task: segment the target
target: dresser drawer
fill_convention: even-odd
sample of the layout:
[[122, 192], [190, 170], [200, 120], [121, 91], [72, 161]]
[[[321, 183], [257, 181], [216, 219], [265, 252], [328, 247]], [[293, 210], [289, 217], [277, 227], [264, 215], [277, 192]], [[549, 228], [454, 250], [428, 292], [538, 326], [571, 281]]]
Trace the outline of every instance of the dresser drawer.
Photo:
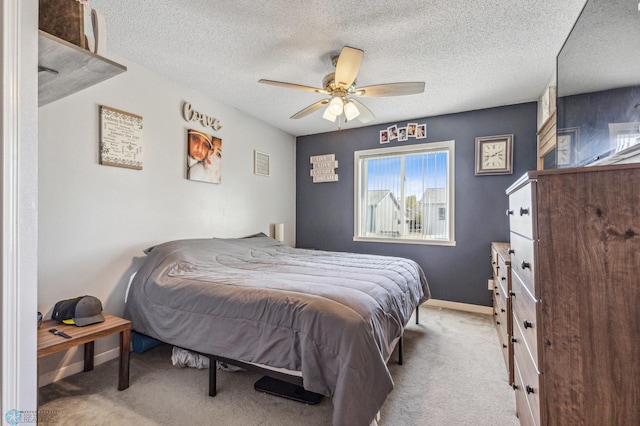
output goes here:
[[508, 383], [511, 385], [513, 382], [513, 373], [512, 369], [513, 351], [513, 346], [510, 342], [510, 336], [501, 332], [505, 330], [498, 329], [498, 331], [501, 350], [503, 355], [504, 360], [508, 375]]
[[[511, 299], [513, 318], [513, 333], [518, 342], [521, 342], [527, 346], [536, 367], [540, 367], [538, 351], [538, 326], [537, 322], [539, 305], [526, 289], [516, 276], [512, 282]], [[515, 329], [517, 324], [520, 329]]]
[[542, 376], [538, 371], [534, 363], [524, 342], [520, 340], [522, 335], [520, 325], [514, 322], [514, 341], [513, 345], [514, 357], [514, 364], [517, 364], [521, 379], [520, 383], [516, 383], [516, 392], [521, 391], [521, 395], [525, 397], [536, 425], [540, 425], [540, 381]]
[[493, 276], [496, 277], [498, 276], [498, 261], [499, 257], [497, 249], [492, 245], [491, 252], [491, 263], [493, 272]]
[[503, 293], [507, 296], [510, 289], [509, 283], [509, 267], [505, 263], [504, 259], [500, 256], [498, 259], [498, 275], [496, 275], [498, 284], [501, 288]]
[[509, 218], [511, 231], [522, 235], [531, 239], [538, 238], [535, 229], [535, 224], [533, 216], [534, 212], [534, 208], [532, 195], [535, 190], [535, 183], [529, 183], [509, 195], [509, 208], [507, 212]]
[[526, 391], [517, 360], [514, 360], [514, 382], [513, 386], [515, 391], [516, 406], [517, 414], [520, 422], [520, 426], [539, 426], [535, 422], [533, 414], [526, 395]]
[[508, 318], [506, 305], [507, 301], [499, 296], [494, 296], [494, 320], [496, 323], [496, 325], [501, 325], [505, 327], [506, 334], [509, 334], [509, 330], [507, 330]]
[[538, 296], [535, 290], [535, 265], [536, 267], [535, 256], [537, 242], [523, 237], [513, 232], [510, 235], [511, 241], [510, 241], [512, 253], [511, 256], [512, 264], [511, 271], [518, 276], [530, 292], [532, 294], [537, 297]]

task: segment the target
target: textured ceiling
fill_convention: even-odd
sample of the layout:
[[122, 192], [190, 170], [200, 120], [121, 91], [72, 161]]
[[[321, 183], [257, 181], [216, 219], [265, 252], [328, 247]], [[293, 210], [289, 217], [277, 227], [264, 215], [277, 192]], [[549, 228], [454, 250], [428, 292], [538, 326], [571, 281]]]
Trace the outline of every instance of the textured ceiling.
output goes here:
[[[338, 125], [322, 119], [322, 110], [295, 121], [290, 116], [323, 97], [319, 94], [259, 84], [261, 78], [321, 87], [322, 77], [333, 70], [330, 58], [346, 45], [364, 50], [364, 58], [357, 81], [358, 86], [407, 81], [424, 81], [426, 85], [424, 94], [386, 98], [359, 98], [377, 118], [366, 125], [406, 120], [537, 100], [553, 73], [556, 57], [586, 0], [539, 0], [535, 1], [489, 0], [464, 1], [458, 0], [371, 0], [283, 0], [256, 2], [252, 1], [164, 0], [91, 0], [89, 5], [104, 14], [107, 28], [107, 52], [132, 61], [296, 136], [334, 131]], [[358, 120], [343, 125], [344, 129], [363, 126]]]

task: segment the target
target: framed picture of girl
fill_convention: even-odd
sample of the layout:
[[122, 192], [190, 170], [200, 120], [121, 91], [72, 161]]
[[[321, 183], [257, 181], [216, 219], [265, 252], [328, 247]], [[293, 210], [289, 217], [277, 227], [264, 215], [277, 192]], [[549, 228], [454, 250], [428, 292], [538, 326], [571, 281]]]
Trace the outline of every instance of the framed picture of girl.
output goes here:
[[187, 137], [187, 179], [211, 183], [221, 183], [222, 140], [206, 133], [188, 128]]

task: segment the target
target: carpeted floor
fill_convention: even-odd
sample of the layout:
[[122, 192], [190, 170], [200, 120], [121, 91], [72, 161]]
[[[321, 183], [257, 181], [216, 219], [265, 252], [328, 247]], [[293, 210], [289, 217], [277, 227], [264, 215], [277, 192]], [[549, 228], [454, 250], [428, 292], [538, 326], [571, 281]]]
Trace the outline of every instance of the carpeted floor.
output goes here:
[[[256, 373], [219, 371], [218, 376], [218, 395], [212, 398], [207, 395], [208, 370], [174, 367], [171, 363], [171, 347], [163, 345], [142, 354], [132, 353], [130, 369], [130, 388], [124, 391], [117, 391], [117, 359], [98, 366], [91, 372], [77, 374], [40, 389], [40, 425], [133, 425], [137, 426], [158, 425], [272, 426], [295, 425], [330, 425], [332, 414], [331, 398], [326, 398], [318, 405], [307, 405], [254, 391], [252, 384], [262, 376]], [[381, 410], [380, 426], [444, 425], [503, 426], [517, 425], [514, 394], [507, 382], [507, 376], [497, 334], [489, 316], [421, 306], [419, 326], [413, 318], [405, 332], [404, 365], [397, 365], [397, 355], [392, 356], [389, 365], [395, 386]]]

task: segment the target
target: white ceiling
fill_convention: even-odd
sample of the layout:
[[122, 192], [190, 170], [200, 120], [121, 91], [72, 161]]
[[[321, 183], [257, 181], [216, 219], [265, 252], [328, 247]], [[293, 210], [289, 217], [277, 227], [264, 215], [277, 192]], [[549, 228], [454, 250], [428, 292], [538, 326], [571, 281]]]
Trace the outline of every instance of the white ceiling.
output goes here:
[[[424, 81], [426, 85], [424, 94], [386, 98], [359, 98], [377, 117], [367, 125], [393, 122], [537, 100], [554, 72], [556, 57], [586, 0], [539, 0], [535, 1], [493, 0], [288, 0], [262, 1], [154, 0], [90, 0], [89, 5], [105, 15], [107, 34], [107, 52], [132, 61], [296, 136], [334, 131], [338, 125], [322, 119], [322, 109], [302, 119], [292, 120], [290, 116], [324, 97], [320, 94], [258, 84], [260, 77], [321, 88], [323, 76], [334, 70], [330, 58], [346, 45], [365, 51], [356, 86], [409, 81]], [[344, 129], [364, 126], [356, 120], [343, 125]]]

